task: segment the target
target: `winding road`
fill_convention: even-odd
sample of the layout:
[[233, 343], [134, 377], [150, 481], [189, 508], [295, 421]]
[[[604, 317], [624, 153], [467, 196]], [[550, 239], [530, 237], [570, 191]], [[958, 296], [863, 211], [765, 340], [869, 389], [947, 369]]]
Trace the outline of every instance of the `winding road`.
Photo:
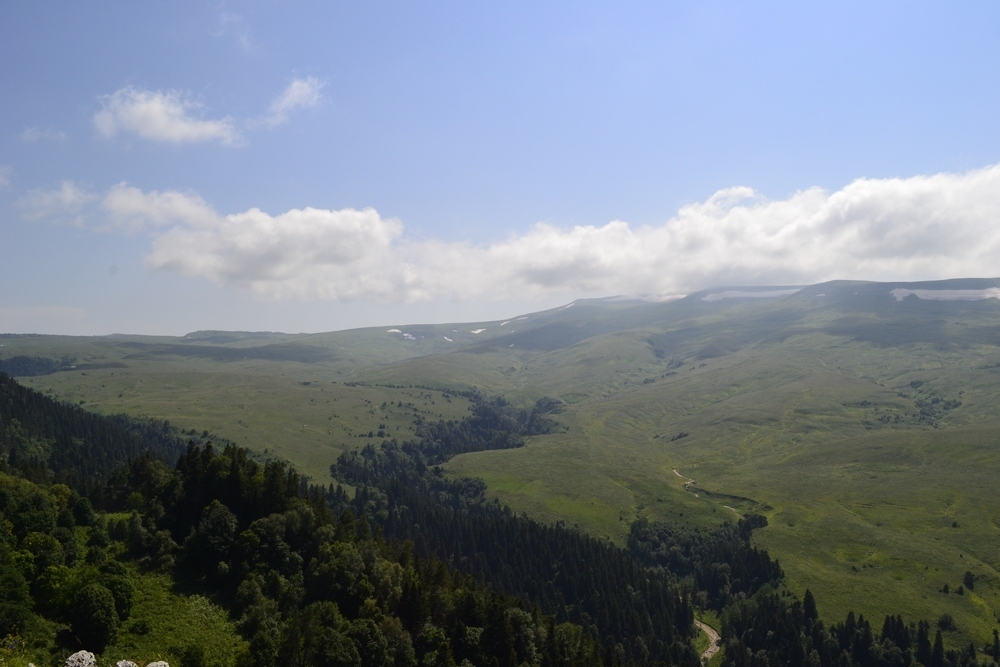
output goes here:
[[707, 663], [721, 648], [721, 643], [720, 636], [716, 630], [695, 618], [695, 625], [709, 636], [710, 646], [702, 653], [701, 658], [703, 663]]
[[[696, 626], [704, 632], [709, 637], [709, 647], [701, 654], [702, 663], [707, 664], [710, 660], [721, 648], [721, 639], [719, 633], [707, 624], [695, 619]], [[695, 484], [695, 480], [684, 476], [677, 469], [673, 469], [674, 474], [685, 480], [684, 485], [685, 491], [690, 491], [689, 487]], [[724, 505], [724, 507], [738, 514], [738, 511], [734, 508]], [[697, 497], [697, 493], [693, 494]]]

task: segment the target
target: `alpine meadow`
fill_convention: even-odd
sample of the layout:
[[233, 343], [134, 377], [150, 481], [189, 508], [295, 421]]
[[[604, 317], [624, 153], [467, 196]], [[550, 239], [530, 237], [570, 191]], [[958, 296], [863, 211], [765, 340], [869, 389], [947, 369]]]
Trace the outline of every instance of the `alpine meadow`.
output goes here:
[[0, 667], [1000, 667], [1000, 38], [1000, 3], [725, 1], [372, 2], [240, 0], [87, 3], [0, 1]]
[[[990, 646], [1000, 607], [1000, 503], [996, 496], [1000, 342], [999, 279], [919, 283], [834, 282], [802, 287], [736, 287], [708, 290], [667, 302], [620, 299], [580, 300], [560, 308], [492, 322], [371, 328], [311, 335], [196, 332], [183, 337], [6, 335], [0, 366], [31, 390], [98, 413], [161, 422], [182, 440], [233, 444], [300, 470], [305, 484], [330, 489], [333, 481], [355, 494], [378, 483], [337, 460], [429, 439], [440, 443], [425, 463], [440, 467], [445, 480], [481, 479], [486, 498], [543, 524], [567, 526], [640, 558], [643, 530], [705, 533], [748, 517], [763, 517], [751, 540], [781, 565], [780, 589], [799, 597], [810, 590], [822, 618], [838, 622], [851, 612], [876, 621], [887, 616], [941, 623], [946, 647]], [[446, 434], [498, 400], [522, 420], [506, 443]], [[673, 573], [703, 614], [720, 613], [746, 595], [735, 573], [714, 608], [706, 581], [682, 568]], [[426, 551], [476, 575], [476, 569], [429, 540]]]

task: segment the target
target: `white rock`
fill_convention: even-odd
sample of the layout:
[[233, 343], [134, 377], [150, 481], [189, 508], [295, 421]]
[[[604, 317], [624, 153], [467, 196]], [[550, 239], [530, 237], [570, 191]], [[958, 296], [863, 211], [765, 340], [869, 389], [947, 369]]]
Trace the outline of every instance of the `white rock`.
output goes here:
[[94, 654], [88, 651], [80, 651], [69, 656], [65, 662], [65, 667], [96, 667], [96, 660]]
[[147, 664], [146, 667], [169, 667], [168, 663], [164, 661], [156, 661]]
[[116, 667], [139, 667], [135, 663], [129, 660], [121, 660], [116, 663]]

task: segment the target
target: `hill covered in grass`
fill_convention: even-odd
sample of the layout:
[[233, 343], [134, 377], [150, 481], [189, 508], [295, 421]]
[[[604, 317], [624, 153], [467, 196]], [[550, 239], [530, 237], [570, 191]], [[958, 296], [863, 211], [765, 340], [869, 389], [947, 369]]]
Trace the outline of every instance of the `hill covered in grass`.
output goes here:
[[[35, 663], [55, 665], [76, 649], [94, 650], [103, 665], [125, 656], [145, 663], [165, 657], [183, 667], [210, 665], [261, 667], [323, 665], [390, 667], [495, 665], [503, 667], [694, 665], [713, 651], [694, 635], [694, 608], [719, 619], [726, 643], [716, 662], [732, 665], [811, 664], [820, 667], [871, 667], [921, 664], [931, 667], [985, 667], [1000, 658], [1000, 645], [945, 649], [941, 631], [954, 620], [943, 614], [931, 644], [931, 625], [886, 615], [881, 633], [862, 615], [825, 626], [809, 590], [800, 601], [781, 587], [782, 569], [766, 552], [749, 544], [753, 530], [767, 526], [766, 518], [755, 514], [708, 531], [637, 520], [624, 549], [561, 524], [545, 525], [487, 499], [481, 480], [444, 476], [439, 466], [458, 454], [524, 448], [526, 437], [549, 432], [556, 402], [542, 399], [530, 411], [472, 392], [469, 417], [419, 424], [416, 438], [401, 444], [392, 439], [340, 455], [330, 474], [357, 487], [353, 498], [341, 488], [310, 486], [282, 461], [255, 462], [244, 448], [189, 442], [173, 469], [150, 453], [163, 449], [156, 437], [140, 455], [108, 446], [127, 418], [112, 420], [51, 400], [0, 375], [5, 397], [0, 425], [47, 423], [53, 457], [44, 460], [7, 455], [0, 486], [0, 661], [21, 667]], [[85, 481], [87, 495], [52, 481], [77, 468], [77, 461], [58, 455], [67, 449], [93, 450], [115, 466], [100, 482]]]
[[[389, 327], [310, 335], [203, 332], [180, 338], [7, 336], [0, 362], [18, 357], [48, 359], [61, 365], [54, 373], [21, 378], [29, 386], [98, 411], [152, 415], [187, 429], [207, 429], [234, 442], [293, 461], [313, 479], [326, 480], [326, 471], [339, 454], [393, 436], [405, 442], [425, 421], [459, 419], [470, 413], [465, 392], [477, 387], [527, 408], [546, 396], [558, 402], [553, 429], [530, 437], [525, 447], [459, 455], [445, 465], [448, 472], [485, 479], [489, 495], [544, 522], [561, 521], [623, 545], [636, 518], [704, 527], [756, 511], [770, 519], [753, 539], [780, 560], [792, 591], [813, 590], [832, 619], [853, 609], [875, 619], [892, 612], [931, 620], [946, 612], [955, 620], [944, 636], [949, 644], [989, 641], [1000, 610], [1000, 501], [994, 491], [1000, 470], [997, 442], [1000, 435], [1000, 301], [994, 297], [1000, 281], [971, 279], [928, 283], [835, 282], [812, 286], [711, 289], [668, 302], [622, 299], [583, 300], [558, 309], [491, 322]], [[968, 571], [974, 578], [973, 590], [962, 584]]]
[[[615, 630], [598, 617], [584, 626], [564, 619], [572, 605], [543, 617], [532, 600], [497, 591], [437, 559], [416, 553], [412, 542], [388, 541], [371, 531], [364, 492], [351, 501], [341, 488], [308, 487], [293, 469], [278, 461], [255, 462], [246, 450], [230, 444], [221, 450], [191, 441], [172, 467], [152, 454], [162, 449], [152, 440], [142, 452], [109, 448], [122, 423], [57, 403], [0, 375], [4, 397], [28, 408], [0, 412], [0, 425], [47, 422], [53, 456], [45, 460], [8, 455], [0, 473], [0, 656], [3, 665], [59, 665], [70, 654], [82, 649], [99, 653], [101, 665], [125, 658], [144, 664], [166, 658], [179, 665], [261, 667], [323, 665], [397, 667], [479, 665], [646, 665], [651, 644], [653, 664], [696, 665], [690, 604], [669, 573], [645, 571], [624, 552], [577, 533], [564, 532], [556, 543], [596, 545], [632, 568], [624, 576], [610, 572], [628, 619], [649, 615], [658, 625], [629, 623], [606, 640], [601, 630]], [[480, 402], [474, 429], [456, 429], [450, 441], [455, 452], [517, 438], [504, 417], [515, 412]], [[115, 468], [96, 480], [79, 480], [86, 493], [51, 481], [78, 469], [78, 461], [59, 455], [69, 448], [92, 451]], [[640, 591], [650, 581], [659, 596]], [[496, 435], [477, 445], [477, 434]], [[655, 603], [658, 615], [645, 612]]]

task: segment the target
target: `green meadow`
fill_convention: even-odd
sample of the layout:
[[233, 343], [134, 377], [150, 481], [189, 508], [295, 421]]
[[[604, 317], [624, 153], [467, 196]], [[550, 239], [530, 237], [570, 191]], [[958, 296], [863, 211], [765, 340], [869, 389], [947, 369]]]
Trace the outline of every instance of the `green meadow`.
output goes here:
[[[469, 403], [454, 392], [476, 388], [526, 406], [545, 395], [563, 402], [550, 434], [532, 437], [525, 448], [463, 455], [446, 464], [450, 474], [483, 477], [491, 493], [516, 510], [546, 521], [562, 521], [622, 544], [634, 519], [642, 517], [704, 527], [756, 511], [770, 520], [754, 539], [780, 560], [792, 591], [813, 590], [823, 616], [834, 621], [854, 609], [879, 624], [886, 613], [934, 622], [946, 612], [956, 621], [945, 640], [955, 646], [990, 641], [1000, 607], [1000, 310], [998, 301], [935, 301], [891, 296], [896, 284], [843, 282], [807, 287], [792, 295], [714, 299], [708, 291], [669, 303], [600, 299], [508, 320], [473, 324], [369, 329], [311, 336], [211, 333], [183, 339], [6, 337], [0, 361], [18, 355], [73, 358], [75, 369], [20, 379], [30, 386], [99, 411], [151, 415], [289, 460], [315, 479], [325, 481], [328, 467], [341, 451], [386, 437], [407, 438], [416, 419], [461, 418]], [[925, 284], [924, 289], [981, 289], [999, 284], [992, 280]], [[963, 581], [969, 571], [975, 579], [971, 590]]]
[[[286, 345], [282, 353], [299, 358], [279, 359], [231, 353], [243, 347], [201, 345], [199, 350], [184, 342], [84, 339], [78, 342], [60, 337], [18, 337], [5, 339], [5, 350], [16, 349], [20, 355], [61, 357], [70, 349], [75, 368], [49, 375], [21, 378], [23, 383], [45, 393], [103, 414], [123, 413], [164, 419], [193, 435], [221, 438], [266, 455], [287, 460], [312, 479], [324, 483], [329, 482], [329, 466], [343, 450], [384, 437], [404, 440], [412, 435], [415, 420], [459, 419], [467, 413], [468, 400], [440, 390], [357, 385], [350, 380], [352, 363], [341, 361], [326, 350], [341, 347], [335, 343], [321, 347], [314, 342]], [[155, 345], [154, 352], [138, 345]]]
[[[234, 664], [236, 656], [247, 649], [246, 642], [240, 637], [226, 611], [202, 595], [190, 595], [175, 589], [168, 575], [133, 572], [131, 576], [135, 597], [130, 618], [119, 627], [116, 640], [104, 651], [104, 657], [110, 665], [125, 659], [141, 665], [160, 660], [173, 664], [200, 660], [205, 664], [227, 667]], [[54, 656], [67, 654], [69, 650], [56, 647], [52, 641], [57, 629], [56, 624], [39, 619], [43, 627], [33, 627], [21, 644], [0, 646], [0, 661], [5, 665], [24, 667], [34, 664], [63, 663]]]
[[132, 615], [123, 625], [115, 642], [105, 650], [104, 657], [113, 663], [122, 660], [131, 660], [139, 664], [162, 660], [172, 664], [198, 661], [200, 655], [204, 664], [225, 666], [234, 664], [236, 656], [247, 649], [246, 643], [239, 635], [226, 610], [202, 595], [189, 595], [175, 589], [169, 576], [161, 574], [134, 574], [136, 593]]

